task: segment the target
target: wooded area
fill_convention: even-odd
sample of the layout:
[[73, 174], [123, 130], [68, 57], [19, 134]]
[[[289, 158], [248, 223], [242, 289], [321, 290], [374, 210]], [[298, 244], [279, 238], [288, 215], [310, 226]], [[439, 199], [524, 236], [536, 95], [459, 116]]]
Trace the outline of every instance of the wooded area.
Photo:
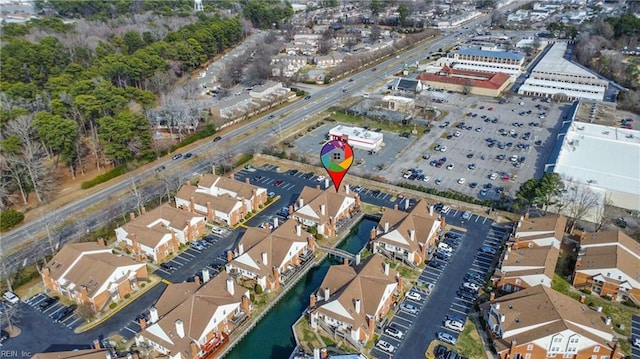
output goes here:
[[[84, 171], [88, 164], [99, 169], [141, 159], [154, 159], [158, 154], [152, 145], [151, 125], [144, 112], [158, 105], [157, 99], [170, 91], [180, 78], [187, 76], [217, 55], [241, 42], [248, 33], [241, 9], [235, 9], [238, 16], [226, 17], [213, 13], [198, 12], [196, 17], [191, 14], [192, 1], [176, 0], [131, 0], [82, 2], [63, 0], [49, 0], [46, 10], [70, 17], [85, 17], [98, 20], [80, 20], [74, 24], [65, 24], [60, 19], [49, 17], [24, 24], [8, 24], [2, 28], [0, 60], [3, 67], [0, 77], [0, 168], [3, 184], [0, 191], [0, 210], [20, 202], [27, 203], [29, 193], [34, 193], [39, 203], [46, 201], [57, 187], [53, 171], [60, 161], [67, 166], [73, 176]], [[290, 14], [290, 7], [272, 6], [272, 1], [244, 1], [247, 16], [259, 26], [280, 21]], [[157, 11], [166, 7], [173, 17], [163, 17]], [[189, 12], [175, 14], [176, 9], [185, 9], [188, 3]], [[220, 1], [217, 6], [235, 6], [229, 2]], [[42, 9], [45, 3], [40, 0], [37, 5]]]

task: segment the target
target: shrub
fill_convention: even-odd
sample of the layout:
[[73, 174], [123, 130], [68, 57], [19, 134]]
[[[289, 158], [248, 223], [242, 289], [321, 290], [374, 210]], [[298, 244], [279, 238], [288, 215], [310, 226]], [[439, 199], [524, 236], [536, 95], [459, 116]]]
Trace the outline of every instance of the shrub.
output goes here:
[[251, 302], [255, 302], [255, 294], [251, 293], [250, 294], [250, 300]]
[[0, 230], [6, 231], [21, 223], [24, 219], [24, 214], [12, 208], [8, 209], [9, 210], [0, 211]]
[[125, 294], [124, 298], [127, 299], [129, 299], [131, 295], [128, 293], [126, 294]]
[[622, 304], [629, 307], [634, 308], [640, 308], [637, 304], [628, 299], [624, 301], [623, 300]]
[[86, 189], [91, 188], [97, 185], [108, 181], [112, 179], [122, 175], [127, 172], [127, 165], [120, 165], [103, 174], [97, 176], [91, 180], [83, 182], [81, 185], [81, 189]]
[[212, 135], [216, 132], [215, 126], [211, 124], [207, 124], [202, 131], [196, 133], [188, 137], [181, 142], [173, 146], [172, 147], [170, 152], [173, 152], [178, 149], [185, 146], [193, 143], [201, 139], [203, 139]]
[[254, 287], [254, 290], [257, 295], [262, 294], [263, 290], [262, 286], [256, 283]]
[[146, 283], [141, 283], [141, 288], [144, 288], [146, 285]]
[[583, 292], [585, 294], [590, 294], [593, 292], [589, 289], [585, 288], [586, 289], [582, 289], [581, 292]]
[[118, 305], [114, 302], [112, 302], [109, 306], [110, 309], [113, 309]]

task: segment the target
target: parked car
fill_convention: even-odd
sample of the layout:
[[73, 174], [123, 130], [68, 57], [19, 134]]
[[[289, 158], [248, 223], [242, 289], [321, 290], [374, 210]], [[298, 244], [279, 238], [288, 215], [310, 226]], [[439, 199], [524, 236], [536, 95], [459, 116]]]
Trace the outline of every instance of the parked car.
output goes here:
[[224, 230], [222, 228], [216, 227], [214, 226], [212, 229], [212, 233], [220, 235], [224, 233]]
[[403, 332], [399, 329], [393, 326], [388, 326], [385, 330], [384, 332], [388, 335], [395, 338], [400, 339], [402, 339], [404, 336], [404, 332]]
[[393, 353], [395, 351], [395, 347], [389, 343], [383, 340], [379, 340], [376, 344], [376, 348], [377, 347], [380, 349], [389, 353]]
[[438, 345], [435, 350], [434, 352], [436, 359], [445, 359], [449, 351], [444, 345]]
[[407, 302], [403, 303], [401, 309], [411, 314], [417, 314], [419, 310], [417, 307], [409, 303], [405, 303]]
[[175, 270], [175, 267], [173, 265], [166, 263], [164, 263], [160, 265], [161, 268], [167, 270], [167, 271], [171, 271]]
[[437, 335], [438, 340], [440, 340], [446, 343], [448, 343], [454, 345], [455, 345], [457, 341], [455, 337], [452, 335], [448, 333], [444, 332], [438, 332]]
[[205, 246], [201, 243], [198, 241], [194, 241], [196, 242], [191, 242], [191, 247], [197, 250], [201, 251], [205, 249]]
[[451, 258], [451, 254], [447, 252], [443, 251], [438, 251], [435, 256], [436, 258], [445, 261], [447, 261]]
[[273, 186], [278, 187], [285, 181], [282, 180], [278, 180], [274, 182], [273, 181]]
[[462, 323], [463, 323], [466, 321], [466, 317], [458, 314], [447, 314], [446, 316], [446, 320], [456, 321]]
[[272, 198], [276, 196], [275, 192], [272, 191], [267, 194], [268, 198]]
[[471, 218], [472, 214], [470, 211], [465, 211], [462, 215], [462, 219], [465, 220], [469, 220]]
[[61, 310], [56, 313], [52, 316], [53, 321], [57, 323], [57, 322], [61, 322], [73, 313], [77, 307], [77, 306], [78, 305], [74, 304]]
[[431, 260], [426, 264], [429, 266], [433, 268], [439, 269], [443, 269], [445, 268], [445, 264], [439, 261], [435, 260]]
[[474, 293], [464, 290], [460, 290], [457, 292], [457, 296], [460, 298], [465, 299], [470, 301], [474, 301], [476, 299], [476, 295]]
[[3, 294], [3, 299], [7, 301], [12, 304], [16, 304], [19, 303], [20, 299], [14, 292], [8, 291]]
[[461, 332], [463, 330], [464, 324], [457, 321], [447, 320], [444, 325], [446, 328], [457, 332]]
[[477, 291], [481, 288], [480, 287], [478, 284], [470, 282], [467, 282], [463, 283], [463, 288], [466, 288], [473, 291]]
[[407, 298], [417, 301], [420, 301], [422, 298], [422, 296], [418, 293], [414, 291], [409, 291], [406, 295]]
[[59, 297], [57, 296], [53, 296], [55, 297], [48, 297], [39, 303], [38, 306], [41, 310], [47, 309], [48, 308], [59, 300]]
[[480, 249], [481, 252], [484, 253], [495, 255], [497, 253], [496, 249], [488, 246], [482, 246]]

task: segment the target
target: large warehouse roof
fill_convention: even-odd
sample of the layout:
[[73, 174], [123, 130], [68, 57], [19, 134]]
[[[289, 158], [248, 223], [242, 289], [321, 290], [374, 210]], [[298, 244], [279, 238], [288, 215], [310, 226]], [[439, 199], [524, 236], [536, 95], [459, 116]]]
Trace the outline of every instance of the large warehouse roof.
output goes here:
[[496, 58], [501, 58], [521, 61], [524, 57], [524, 55], [519, 53], [504, 51], [495, 51], [483, 50], [472, 48], [462, 49], [458, 51], [459, 54], [464, 55], [477, 56], [481, 57]]
[[567, 49], [567, 43], [563, 42], [558, 42], [553, 45], [535, 67], [532, 72], [534, 75], [536, 72], [551, 73], [576, 75], [582, 77], [598, 78], [593, 73], [564, 58], [564, 55]]
[[610, 190], [640, 195], [640, 132], [633, 130], [580, 122], [573, 122], [566, 134], [553, 171], [558, 173], [576, 182], [588, 183], [598, 187]]

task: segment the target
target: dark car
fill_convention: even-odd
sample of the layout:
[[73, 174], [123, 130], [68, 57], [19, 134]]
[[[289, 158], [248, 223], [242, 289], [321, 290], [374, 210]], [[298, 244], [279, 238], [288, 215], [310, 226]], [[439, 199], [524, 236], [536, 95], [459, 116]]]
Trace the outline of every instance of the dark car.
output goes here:
[[446, 252], [438, 251], [435, 256], [437, 258], [441, 260], [446, 261], [450, 259], [452, 255]]
[[185, 159], [191, 158], [193, 155], [193, 154], [189, 152], [190, 153], [186, 153], [184, 156]]
[[175, 269], [175, 267], [173, 265], [165, 263], [164, 263], [160, 265], [160, 267], [168, 271], [176, 270]]
[[427, 263], [430, 267], [438, 269], [444, 269], [445, 265], [445, 264], [439, 261], [435, 260], [432, 260]]
[[4, 330], [0, 330], [0, 343], [3, 343], [9, 339], [9, 335], [7, 331]]
[[54, 322], [61, 322], [73, 313], [77, 307], [78, 306], [74, 304], [61, 310], [53, 315], [52, 318]]
[[465, 323], [466, 321], [466, 317], [456, 314], [447, 314], [446, 316], [446, 320], [457, 321], [455, 322]]
[[309, 173], [304, 174], [303, 178], [308, 179], [310, 179], [314, 177], [316, 175], [312, 172], [307, 172]]
[[293, 169], [288, 171], [288, 175], [296, 175], [299, 171], [297, 169]]
[[462, 290], [460, 290], [457, 292], [457, 296], [461, 298], [466, 300], [473, 301], [476, 299], [476, 296], [470, 292]]
[[308, 100], [312, 97], [310, 95], [306, 95], [308, 96], [304, 96], [306, 97], [303, 99]]
[[145, 312], [144, 312], [135, 317], [135, 321], [139, 322], [143, 319], [148, 322], [150, 319], [150, 314]]
[[53, 297], [48, 297], [39, 303], [38, 305], [41, 310], [43, 310], [49, 307], [59, 300], [59, 297], [55, 296]]
[[220, 141], [222, 138], [219, 136], [218, 136], [214, 138], [213, 141], [214, 142]]
[[273, 186], [277, 187], [281, 185], [282, 185], [283, 181], [284, 180], [278, 180], [274, 182], [273, 185]]
[[449, 351], [448, 350], [445, 346], [441, 345], [438, 345], [435, 350], [435, 355], [436, 359], [445, 359]]

